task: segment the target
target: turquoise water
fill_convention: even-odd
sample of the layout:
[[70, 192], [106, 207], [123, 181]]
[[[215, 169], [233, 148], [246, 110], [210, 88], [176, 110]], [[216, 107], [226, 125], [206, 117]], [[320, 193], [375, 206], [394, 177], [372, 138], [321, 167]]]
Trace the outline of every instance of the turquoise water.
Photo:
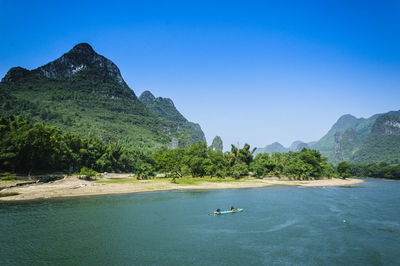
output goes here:
[[[0, 265], [193, 265], [292, 265], [400, 265], [400, 181], [367, 180], [363, 184], [348, 188], [338, 187], [307, 188], [291, 187], [279, 187], [227, 190], [162, 192], [52, 200], [33, 202], [0, 204]], [[218, 208], [227, 209], [232, 205], [245, 209], [243, 213], [215, 216], [207, 213]]]

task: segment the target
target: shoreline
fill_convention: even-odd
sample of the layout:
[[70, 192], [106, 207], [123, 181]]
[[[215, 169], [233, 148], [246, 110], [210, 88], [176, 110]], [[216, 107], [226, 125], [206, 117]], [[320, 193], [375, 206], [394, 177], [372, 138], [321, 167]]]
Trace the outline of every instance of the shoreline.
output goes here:
[[0, 190], [0, 203], [16, 201], [25, 201], [40, 200], [58, 198], [68, 198], [105, 195], [124, 194], [148, 192], [186, 190], [211, 190], [228, 189], [255, 188], [277, 186], [319, 187], [330, 186], [349, 186], [359, 184], [365, 181], [358, 179], [328, 179], [300, 181], [282, 180], [274, 178], [255, 179], [247, 178], [239, 180], [233, 180], [217, 182], [204, 181], [198, 181], [191, 184], [177, 184], [165, 179], [139, 180], [133, 179], [132, 176], [125, 174], [113, 174], [95, 181], [88, 181], [79, 179], [75, 176], [67, 176], [63, 179], [47, 183], [39, 183], [21, 186], [6, 188]]

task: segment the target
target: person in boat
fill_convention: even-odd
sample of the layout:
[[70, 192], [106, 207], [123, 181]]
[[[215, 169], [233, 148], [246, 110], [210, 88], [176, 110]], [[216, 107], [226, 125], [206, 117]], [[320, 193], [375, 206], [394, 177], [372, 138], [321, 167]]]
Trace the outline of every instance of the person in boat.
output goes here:
[[231, 210], [232, 212], [236, 212], [238, 210], [233, 207], [235, 206], [231, 206]]
[[213, 213], [215, 214], [219, 214], [217, 215], [221, 214], [221, 210], [219, 208]]

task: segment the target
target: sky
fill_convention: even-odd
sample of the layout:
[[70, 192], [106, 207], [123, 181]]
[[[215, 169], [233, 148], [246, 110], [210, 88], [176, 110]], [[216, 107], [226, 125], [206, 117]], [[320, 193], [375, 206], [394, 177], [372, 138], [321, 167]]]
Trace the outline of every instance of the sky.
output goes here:
[[156, 96], [171, 98], [180, 112], [189, 120], [200, 124], [210, 145], [215, 135], [221, 135], [225, 149], [229, 149], [231, 143], [242, 146], [246, 142], [253, 147], [262, 147], [277, 141], [288, 147], [294, 140], [311, 141], [320, 139], [342, 114], [351, 114], [357, 117], [368, 117], [374, 114], [400, 109], [400, 1], [228, 1], [100, 1], [0, 1], [0, 77], [4, 76], [10, 67], [19, 66], [29, 69], [36, 68], [60, 57], [78, 43], [87, 42], [100, 54], [112, 60], [119, 68], [124, 79], [137, 96], [148, 89]]

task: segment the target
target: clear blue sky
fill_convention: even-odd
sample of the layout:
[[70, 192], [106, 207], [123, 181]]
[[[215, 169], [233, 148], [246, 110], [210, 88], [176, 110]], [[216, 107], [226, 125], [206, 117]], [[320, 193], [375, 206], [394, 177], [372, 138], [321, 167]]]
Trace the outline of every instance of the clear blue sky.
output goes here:
[[0, 1], [0, 75], [4, 76], [9, 68], [17, 66], [33, 69], [59, 57], [80, 42], [89, 42], [96, 51], [110, 59], [119, 66], [125, 80], [137, 95], [148, 89], [158, 96], [171, 98], [184, 116], [201, 125], [209, 143], [215, 135], [221, 135], [226, 149], [232, 143], [248, 143], [253, 146], [264, 146], [276, 140], [287, 146], [294, 140], [312, 141], [321, 138], [341, 115], [349, 113], [359, 117], [368, 117], [374, 114], [400, 109], [400, 1], [337, 1], [238, 1], [111, 1], [107, 4], [98, 1]]

